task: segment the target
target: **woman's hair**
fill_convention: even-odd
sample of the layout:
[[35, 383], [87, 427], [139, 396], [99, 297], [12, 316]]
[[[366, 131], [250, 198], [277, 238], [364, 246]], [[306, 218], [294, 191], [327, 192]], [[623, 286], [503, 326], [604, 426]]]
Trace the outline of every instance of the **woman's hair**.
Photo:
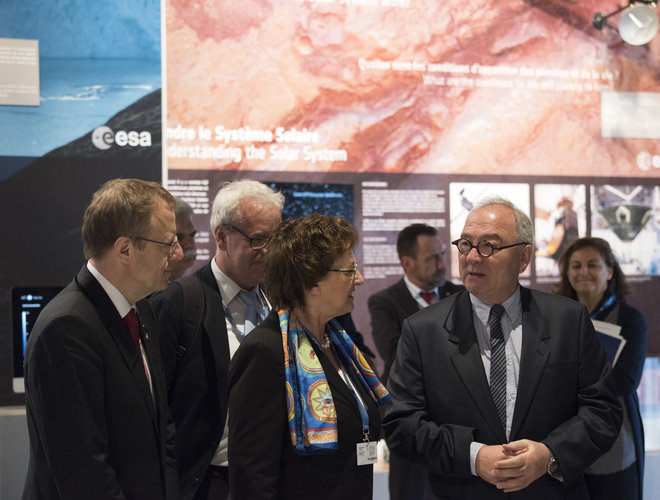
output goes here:
[[607, 241], [601, 238], [589, 237], [584, 237], [573, 242], [564, 252], [560, 258], [558, 265], [560, 270], [560, 281], [556, 286], [555, 293], [577, 300], [577, 294], [570, 283], [568, 276], [569, 265], [572, 254], [578, 250], [586, 248], [593, 248], [600, 254], [606, 265], [613, 270], [612, 277], [607, 283], [606, 294], [614, 294], [617, 299], [623, 300], [627, 292], [627, 287], [625, 283], [625, 277]]
[[358, 243], [358, 232], [346, 219], [338, 216], [318, 215], [310, 215], [280, 223], [271, 236], [264, 259], [266, 295], [274, 308], [282, 308], [305, 307], [304, 292], [316, 286], [328, 273], [337, 259]]

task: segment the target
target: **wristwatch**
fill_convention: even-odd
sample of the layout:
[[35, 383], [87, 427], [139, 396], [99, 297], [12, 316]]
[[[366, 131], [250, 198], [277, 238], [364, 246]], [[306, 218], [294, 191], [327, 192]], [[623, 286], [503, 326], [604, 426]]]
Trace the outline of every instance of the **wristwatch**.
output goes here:
[[561, 471], [559, 465], [554, 455], [550, 451], [550, 456], [547, 464], [546, 473], [551, 477], [558, 480], [561, 476]]

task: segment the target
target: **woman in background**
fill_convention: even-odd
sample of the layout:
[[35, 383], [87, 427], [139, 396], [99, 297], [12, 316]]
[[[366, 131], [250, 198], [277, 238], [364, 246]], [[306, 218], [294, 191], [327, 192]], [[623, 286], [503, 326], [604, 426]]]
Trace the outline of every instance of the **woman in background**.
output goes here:
[[644, 460], [644, 439], [638, 399], [636, 391], [641, 379], [646, 353], [646, 322], [641, 312], [625, 303], [626, 288], [624, 275], [608, 243], [600, 238], [580, 238], [570, 245], [560, 259], [559, 263], [561, 280], [557, 287], [557, 293], [577, 300], [587, 307], [592, 318], [621, 326], [620, 335], [627, 341], [613, 368], [613, 373], [616, 391], [624, 411], [624, 418], [619, 437], [611, 449], [591, 466], [584, 474], [591, 498], [599, 500], [642, 500]]
[[233, 500], [278, 499], [304, 499], [371, 500], [373, 488], [373, 462], [376, 444], [380, 436], [380, 420], [378, 406], [389, 400], [389, 395], [352, 341], [334, 318], [353, 311], [353, 292], [363, 281], [352, 250], [358, 239], [357, 231], [342, 217], [311, 215], [303, 218], [282, 222], [272, 235], [264, 261], [266, 294], [274, 308], [268, 317], [247, 336], [232, 359], [229, 371], [229, 457], [230, 495]]

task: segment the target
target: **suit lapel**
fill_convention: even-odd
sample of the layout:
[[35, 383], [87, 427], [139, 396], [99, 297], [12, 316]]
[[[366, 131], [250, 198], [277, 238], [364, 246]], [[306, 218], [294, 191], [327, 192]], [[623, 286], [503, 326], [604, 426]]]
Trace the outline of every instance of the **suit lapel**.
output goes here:
[[411, 315], [417, 312], [421, 309], [419, 304], [410, 293], [408, 288], [403, 279], [399, 280], [394, 289], [397, 301], [405, 311], [406, 315], [402, 320]]
[[94, 305], [99, 317], [116, 346], [122, 360], [128, 369], [133, 375], [135, 384], [139, 387], [146, 405], [155, 420], [155, 411], [151, 393], [144, 371], [141, 356], [137, 353], [130, 337], [130, 333], [112, 302], [103, 288], [89, 271], [85, 264], [79, 273], [76, 279], [79, 285]]
[[[161, 383], [162, 366], [160, 360], [160, 353], [157, 346], [154, 343], [154, 334], [157, 334], [154, 329], [155, 321], [153, 314], [148, 302], [142, 300], [136, 304], [141, 322], [141, 340], [149, 366], [152, 383], [150, 388], [145, 377], [139, 376], [139, 371], [136, 375], [137, 380], [144, 382], [151, 404], [150, 409], [153, 410], [152, 414], [155, 424], [158, 420], [157, 409], [161, 407], [160, 402], [166, 400], [166, 395], [162, 390], [165, 382]], [[138, 365], [138, 370], [144, 367]], [[144, 369], [141, 373], [144, 374]]]
[[221, 403], [221, 408], [227, 408], [228, 397], [227, 392], [228, 368], [230, 360], [229, 345], [227, 335], [226, 322], [222, 297], [210, 263], [198, 270], [198, 276], [202, 284], [205, 306], [203, 322], [203, 328], [207, 335], [214, 356], [219, 381], [218, 388], [218, 393]]
[[532, 402], [542, 374], [546, 366], [550, 353], [547, 343], [550, 334], [545, 325], [542, 314], [536, 302], [532, 300], [530, 289], [521, 287], [522, 315], [522, 348], [517, 395], [511, 431], [511, 439], [513, 440], [523, 425], [525, 417]]
[[[448, 314], [445, 327], [449, 333], [449, 340], [453, 347], [450, 358], [459, 376], [462, 380], [466, 389], [491, 431], [502, 443], [506, 442], [505, 431], [502, 427], [497, 411], [492, 399], [473, 325], [473, 312], [468, 292], [461, 292], [456, 298], [453, 311]], [[470, 321], [465, 321], [465, 318], [470, 318]]]

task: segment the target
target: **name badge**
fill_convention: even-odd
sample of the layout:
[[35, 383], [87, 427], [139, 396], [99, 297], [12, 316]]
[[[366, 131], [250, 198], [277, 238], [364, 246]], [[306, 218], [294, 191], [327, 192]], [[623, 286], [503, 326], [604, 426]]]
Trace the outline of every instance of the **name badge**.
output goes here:
[[377, 442], [372, 441], [370, 442], [365, 442], [357, 443], [357, 466], [368, 465], [373, 464], [377, 462]]

